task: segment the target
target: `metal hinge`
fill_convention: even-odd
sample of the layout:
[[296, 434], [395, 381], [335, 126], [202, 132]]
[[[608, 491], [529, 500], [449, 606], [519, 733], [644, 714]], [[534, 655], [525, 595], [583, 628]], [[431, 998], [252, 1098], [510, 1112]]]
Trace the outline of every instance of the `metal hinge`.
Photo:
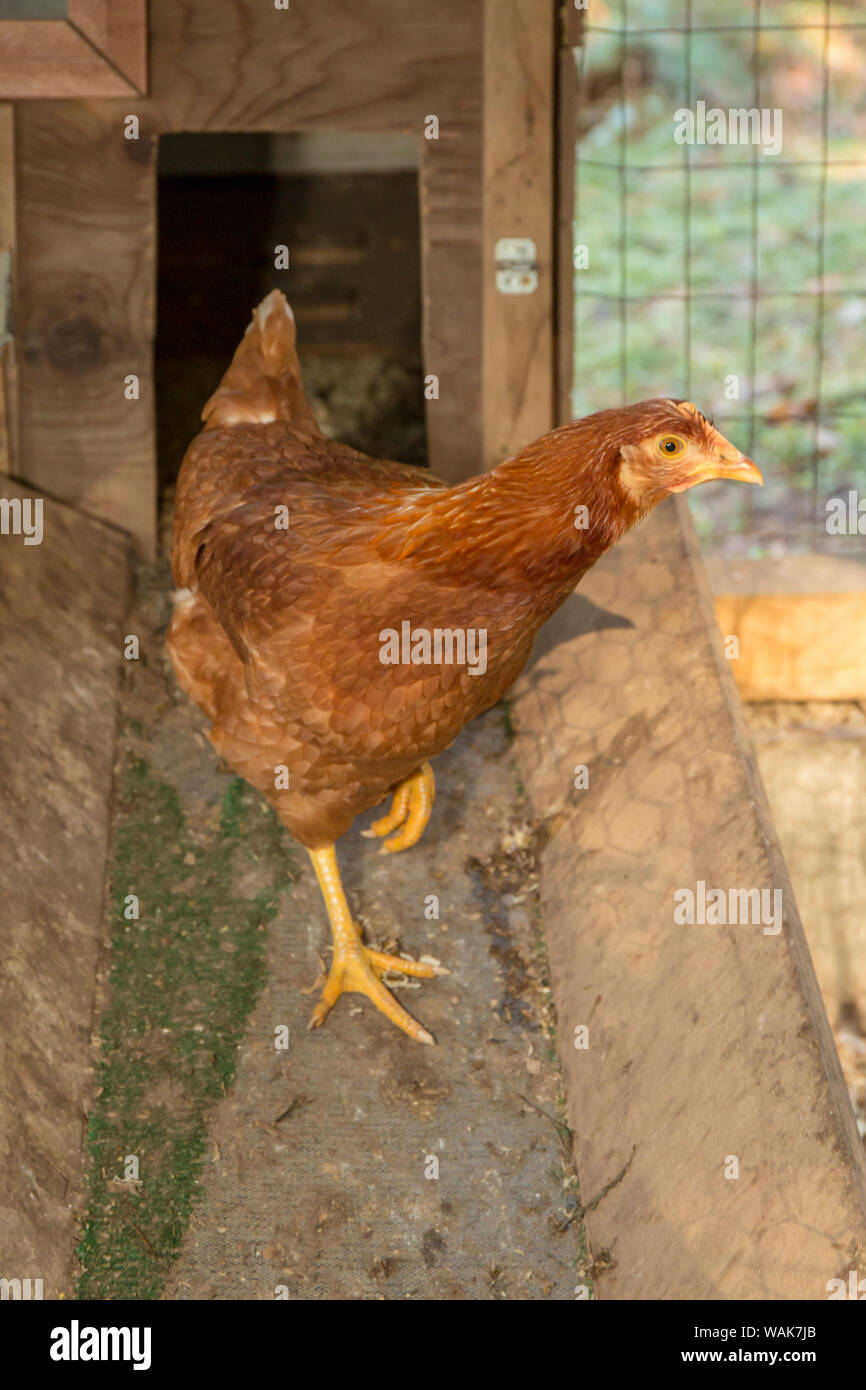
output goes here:
[[504, 237], [498, 240], [495, 245], [496, 287], [499, 292], [508, 295], [533, 293], [538, 287], [537, 249], [534, 240], [527, 238]]

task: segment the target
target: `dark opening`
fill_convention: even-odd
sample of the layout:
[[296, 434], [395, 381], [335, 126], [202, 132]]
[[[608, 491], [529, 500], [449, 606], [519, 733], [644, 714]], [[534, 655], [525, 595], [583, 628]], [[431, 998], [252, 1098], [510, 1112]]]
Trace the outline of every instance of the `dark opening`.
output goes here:
[[[157, 441], [161, 492], [173, 485], [187, 445], [200, 428], [200, 410], [226, 368], [256, 303], [274, 287], [284, 291], [295, 313], [305, 388], [324, 431], [372, 455], [412, 463], [426, 463], [421, 332], [420, 227], [415, 146], [396, 136], [179, 134], [162, 137], [159, 148], [158, 297], [156, 356]], [[289, 269], [275, 269], [275, 247], [288, 247]]]

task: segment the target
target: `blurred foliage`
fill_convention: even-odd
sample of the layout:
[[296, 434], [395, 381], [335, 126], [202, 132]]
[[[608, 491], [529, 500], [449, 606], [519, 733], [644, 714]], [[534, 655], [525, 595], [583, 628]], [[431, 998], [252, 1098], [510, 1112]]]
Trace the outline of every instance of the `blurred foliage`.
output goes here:
[[[575, 52], [581, 79], [575, 241], [588, 247], [589, 266], [576, 272], [575, 415], [616, 402], [669, 394], [694, 399], [739, 446], [752, 449], [770, 484], [762, 491], [702, 489], [690, 497], [700, 533], [710, 539], [710, 515], [740, 550], [747, 531], [760, 547], [803, 548], [821, 540], [825, 497], [854, 487], [866, 494], [866, 405], [860, 393], [866, 331], [866, 273], [860, 264], [866, 208], [866, 28], [838, 26], [866, 24], [866, 10], [833, 0], [827, 51], [827, 144], [824, 158], [825, 40], [823, 2], [792, 0], [761, 6], [762, 28], [756, 36], [751, 1], [641, 0], [641, 4], [595, 0], [583, 48]], [[781, 109], [783, 144], [777, 157], [746, 145], [679, 145], [673, 140], [674, 112], [701, 99], [711, 106]], [[724, 26], [724, 32], [681, 33], [690, 11], [692, 27]], [[739, 399], [727, 399], [725, 379], [738, 378]]]

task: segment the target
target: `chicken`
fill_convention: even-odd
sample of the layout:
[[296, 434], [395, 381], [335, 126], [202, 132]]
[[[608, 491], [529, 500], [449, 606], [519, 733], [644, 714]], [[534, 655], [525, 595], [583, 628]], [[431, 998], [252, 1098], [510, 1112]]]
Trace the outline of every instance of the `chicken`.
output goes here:
[[447, 970], [373, 949], [363, 942], [342, 888], [334, 847], [360, 813], [392, 796], [390, 810], [365, 833], [382, 838], [384, 853], [403, 851], [419, 841], [435, 798], [431, 759], [450, 745], [467, 722], [496, 703], [523, 669], [538, 630], [605, 550], [667, 495], [713, 478], [761, 482], [760, 472], [690, 403], [663, 398], [598, 413], [550, 432], [491, 471], [450, 487], [422, 469], [369, 458], [321, 434], [303, 392], [291, 309], [276, 290], [259, 305], [229, 368], [202, 412], [204, 427], [187, 450], [178, 480], [171, 560], [179, 594], [167, 640], [178, 682], [210, 721], [209, 740], [233, 768], [263, 794], [312, 860], [333, 930], [333, 962], [309, 1026], [320, 1025], [342, 992], [362, 992], [414, 1040], [432, 1044], [432, 1035], [403, 1009], [380, 978], [389, 969], [426, 979]]

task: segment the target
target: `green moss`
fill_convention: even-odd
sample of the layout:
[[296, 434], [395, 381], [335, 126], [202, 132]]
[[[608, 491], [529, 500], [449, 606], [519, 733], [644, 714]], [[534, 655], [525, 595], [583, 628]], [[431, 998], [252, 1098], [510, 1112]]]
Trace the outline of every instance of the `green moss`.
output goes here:
[[[270, 808], [240, 779], [232, 779], [223, 798], [219, 823], [192, 836], [174, 790], [158, 779], [144, 760], [128, 757], [119, 779], [109, 908], [112, 926], [109, 998], [101, 1024], [98, 1091], [88, 1128], [87, 1214], [77, 1250], [83, 1268], [76, 1293], [83, 1299], [157, 1299], [196, 1201], [206, 1140], [207, 1111], [227, 1090], [235, 1071], [237, 1049], [264, 980], [265, 930], [294, 874], [288, 840]], [[139, 1181], [122, 1184], [127, 1156], [137, 1157]], [[130, 894], [139, 898], [139, 919], [127, 919]], [[241, 881], [256, 883], [251, 896], [242, 895]]]

